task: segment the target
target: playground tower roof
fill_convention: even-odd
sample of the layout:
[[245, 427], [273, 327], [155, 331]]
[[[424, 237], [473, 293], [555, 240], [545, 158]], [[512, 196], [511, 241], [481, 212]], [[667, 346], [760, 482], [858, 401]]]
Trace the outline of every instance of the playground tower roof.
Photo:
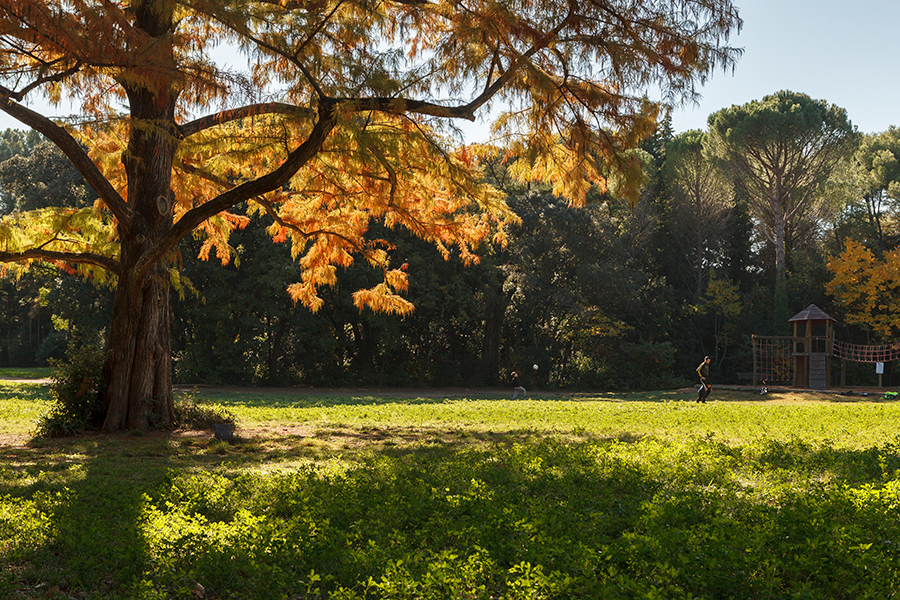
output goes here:
[[789, 322], [802, 321], [806, 321], [829, 320], [835, 322], [837, 320], [830, 316], [813, 304], [811, 304], [805, 309], [790, 319]]

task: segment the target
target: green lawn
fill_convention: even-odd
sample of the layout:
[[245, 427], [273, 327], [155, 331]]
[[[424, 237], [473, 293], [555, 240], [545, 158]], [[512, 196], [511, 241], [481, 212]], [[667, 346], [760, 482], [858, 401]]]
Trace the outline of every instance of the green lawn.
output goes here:
[[466, 398], [263, 394], [258, 391], [194, 392], [201, 401], [222, 405], [238, 417], [238, 443], [216, 442], [208, 432], [164, 434], [129, 433], [24, 442], [38, 415], [48, 407], [43, 385], [0, 382], [0, 465], [0, 597], [27, 598], [413, 599], [654, 598], [888, 598], [900, 591], [900, 404], [871, 399], [723, 392], [705, 406], [680, 393], [548, 395], [515, 402], [488, 392]]
[[45, 379], [50, 377], [52, 372], [52, 367], [47, 367], [8, 368], [0, 368], [0, 378], [5, 379]]

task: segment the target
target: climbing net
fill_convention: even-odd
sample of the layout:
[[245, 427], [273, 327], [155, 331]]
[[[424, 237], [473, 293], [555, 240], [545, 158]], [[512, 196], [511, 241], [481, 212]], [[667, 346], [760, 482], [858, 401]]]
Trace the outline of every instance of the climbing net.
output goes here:
[[873, 363], [883, 363], [900, 360], [900, 343], [889, 345], [861, 345], [848, 343], [835, 340], [833, 343], [833, 355], [837, 358], [854, 362]]
[[753, 336], [755, 373], [755, 379], [760, 381], [775, 382], [787, 382], [793, 380], [792, 346], [792, 337], [773, 337]]

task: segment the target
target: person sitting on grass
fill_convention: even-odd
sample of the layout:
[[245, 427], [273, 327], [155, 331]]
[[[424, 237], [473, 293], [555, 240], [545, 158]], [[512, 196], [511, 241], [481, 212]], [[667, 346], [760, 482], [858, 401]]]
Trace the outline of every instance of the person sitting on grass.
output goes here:
[[516, 398], [519, 392], [521, 392], [524, 399], [528, 395], [524, 387], [520, 385], [518, 380], [518, 376], [516, 372], [512, 372], [511, 377], [512, 375], [512, 383], [514, 390], [514, 394], [513, 399], [517, 399]]

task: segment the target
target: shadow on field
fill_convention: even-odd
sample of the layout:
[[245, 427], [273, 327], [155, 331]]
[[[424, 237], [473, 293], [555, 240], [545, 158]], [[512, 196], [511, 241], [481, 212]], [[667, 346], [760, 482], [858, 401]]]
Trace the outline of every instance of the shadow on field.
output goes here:
[[23, 503], [30, 510], [23, 510], [17, 524], [26, 534], [21, 548], [11, 548], [8, 557], [19, 559], [8, 565], [18, 575], [19, 597], [68, 597], [76, 592], [106, 594], [128, 585], [146, 569], [149, 561], [142, 523], [142, 512], [147, 492], [169, 477], [170, 469], [164, 445], [116, 436], [85, 436], [48, 442], [34, 441], [32, 447], [12, 449], [6, 456], [7, 464], [0, 482], [0, 493]]
[[[638, 470], [622, 465], [609, 471], [591, 466], [587, 456], [531, 432], [473, 435], [455, 431], [387, 431], [368, 428], [360, 431], [324, 430], [309, 437], [264, 435], [229, 445], [205, 435], [90, 435], [75, 439], [35, 440], [32, 447], [9, 449], [0, 481], [0, 556], [6, 576], [0, 582], [0, 597], [168, 597], [229, 598], [314, 597], [312, 572], [328, 577], [329, 585], [361, 590], [370, 578], [383, 576], [387, 565], [408, 555], [437, 559], [454, 547], [463, 556], [478, 547], [487, 565], [501, 565], [500, 575], [516, 562], [535, 534], [543, 540], [526, 553], [529, 560], [560, 562], [566, 549], [562, 542], [590, 520], [598, 523], [582, 541], [617, 537], [653, 487]], [[18, 506], [16, 523], [6, 520], [7, 506]], [[448, 570], [463, 568], [444, 555]], [[344, 464], [336, 471], [327, 464]]]
[[885, 483], [900, 469], [900, 449], [896, 444], [856, 451], [798, 442], [762, 442], [739, 448], [704, 438], [665, 442], [646, 437], [544, 434], [531, 431], [473, 432], [460, 428], [398, 427], [273, 428], [250, 431], [238, 444], [223, 443], [206, 434], [94, 435], [76, 439], [43, 441], [10, 452], [0, 476], [0, 502], [29, 510], [11, 512], [1, 503], [0, 526], [4, 572], [0, 592], [21, 597], [84, 597], [261, 599], [265, 598], [556, 597], [650, 597], [661, 589], [676, 590], [680, 597], [740, 598], [801, 597], [883, 597], [900, 583], [891, 537], [898, 530], [897, 489], [867, 498], [854, 491]]

